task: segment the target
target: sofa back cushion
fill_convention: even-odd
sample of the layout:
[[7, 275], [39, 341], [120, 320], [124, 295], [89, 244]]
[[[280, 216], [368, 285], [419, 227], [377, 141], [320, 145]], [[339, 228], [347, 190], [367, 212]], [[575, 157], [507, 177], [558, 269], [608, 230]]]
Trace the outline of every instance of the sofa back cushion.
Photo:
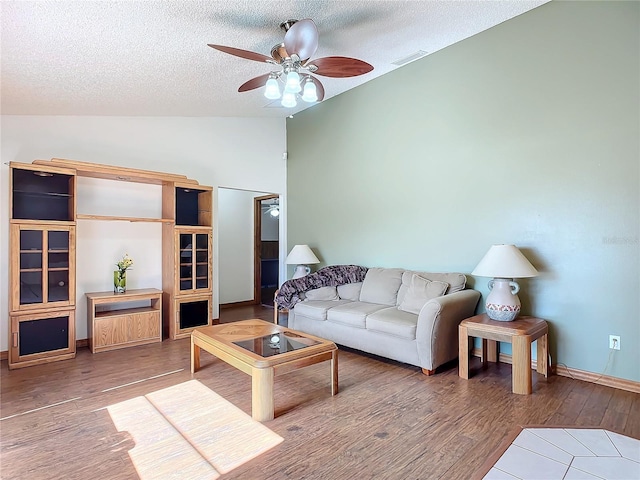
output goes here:
[[356, 282], [337, 286], [337, 292], [340, 299], [355, 301], [359, 301], [362, 286], [362, 282]]
[[315, 289], [309, 290], [305, 292], [305, 299], [312, 301], [318, 301], [337, 300], [339, 299], [336, 288], [335, 286], [326, 286]]
[[402, 276], [402, 284], [399, 289], [397, 297], [397, 303], [398, 307], [402, 303], [411, 283], [413, 275], [416, 274], [425, 279], [433, 281], [439, 281], [449, 284], [449, 286], [445, 293], [446, 294], [454, 293], [465, 289], [466, 283], [466, 276], [459, 273], [437, 273], [413, 271], [405, 270]]
[[370, 268], [366, 274], [363, 282], [359, 300], [363, 302], [373, 303], [393, 306], [397, 306], [397, 297], [398, 291], [402, 283], [402, 279], [404, 270], [397, 268]]
[[423, 306], [431, 299], [444, 295], [450, 284], [439, 281], [432, 281], [424, 278], [416, 274], [413, 274], [409, 288], [403, 298], [402, 302], [398, 305], [398, 309], [410, 313], [419, 314]]

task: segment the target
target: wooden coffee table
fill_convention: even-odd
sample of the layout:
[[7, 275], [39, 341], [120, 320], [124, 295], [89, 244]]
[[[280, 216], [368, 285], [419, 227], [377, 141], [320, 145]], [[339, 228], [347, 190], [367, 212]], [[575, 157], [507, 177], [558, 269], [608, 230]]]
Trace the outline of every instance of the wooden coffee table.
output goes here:
[[287, 373], [295, 369], [326, 361], [331, 361], [331, 393], [335, 396], [338, 392], [338, 348], [333, 342], [257, 319], [250, 319], [232, 323], [196, 328], [191, 333], [191, 373], [196, 372], [200, 367], [200, 350], [203, 349], [223, 361], [252, 376], [252, 417], [260, 422], [274, 419], [274, 377]]

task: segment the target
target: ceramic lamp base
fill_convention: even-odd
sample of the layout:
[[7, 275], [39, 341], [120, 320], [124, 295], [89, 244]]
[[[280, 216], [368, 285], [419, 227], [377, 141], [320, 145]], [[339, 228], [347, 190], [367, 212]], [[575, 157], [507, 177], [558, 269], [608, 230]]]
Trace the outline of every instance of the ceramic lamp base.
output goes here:
[[519, 290], [519, 285], [514, 280], [499, 278], [495, 278], [489, 282], [489, 287], [491, 291], [487, 298], [485, 306], [486, 312], [490, 319], [498, 321], [513, 321], [518, 317], [521, 307], [521, 303], [517, 294]]
[[303, 277], [309, 274], [310, 272], [310, 267], [306, 265], [297, 265], [296, 269], [293, 274], [292, 279], [295, 279]]

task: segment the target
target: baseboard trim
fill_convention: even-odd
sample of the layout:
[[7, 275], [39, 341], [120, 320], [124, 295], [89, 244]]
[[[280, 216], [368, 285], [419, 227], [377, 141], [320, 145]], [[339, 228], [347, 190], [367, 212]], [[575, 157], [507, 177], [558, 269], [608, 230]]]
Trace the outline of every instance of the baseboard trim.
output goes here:
[[219, 305], [220, 309], [236, 308], [237, 307], [250, 306], [257, 305], [257, 304], [256, 300], [248, 300], [246, 301], [234, 302], [222, 304]]
[[[640, 393], [640, 382], [609, 376], [568, 367], [564, 365], [550, 365], [551, 373], [557, 375], [571, 378], [596, 384], [610, 387], [635, 393]], [[512, 356], [507, 354], [500, 353], [498, 357], [499, 362], [508, 364], [512, 364]], [[475, 357], [480, 357], [480, 348], [473, 348], [472, 353]], [[532, 369], [536, 369], [537, 361], [532, 359]]]
[[609, 376], [567, 367], [563, 365], [554, 365], [552, 368], [555, 374], [575, 379], [597, 384], [611, 387], [635, 393], [640, 393], [640, 382]]

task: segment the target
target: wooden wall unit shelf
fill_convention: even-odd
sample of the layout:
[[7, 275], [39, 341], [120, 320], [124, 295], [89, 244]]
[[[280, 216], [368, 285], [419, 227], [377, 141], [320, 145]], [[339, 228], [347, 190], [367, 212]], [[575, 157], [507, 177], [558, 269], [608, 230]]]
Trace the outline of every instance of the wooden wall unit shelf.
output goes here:
[[130, 182], [162, 185], [168, 183], [181, 183], [193, 185], [199, 185], [196, 180], [189, 179], [183, 175], [128, 168], [111, 165], [100, 164], [66, 159], [53, 158], [50, 160], [36, 160], [31, 163], [40, 166], [64, 168], [71, 169], [79, 176], [106, 179]]
[[[114, 295], [109, 292], [87, 293], [90, 346], [93, 352], [163, 340], [163, 333], [173, 339], [188, 336], [194, 327], [212, 324], [212, 188], [181, 175], [63, 159], [54, 158], [50, 160], [35, 160], [30, 164], [10, 162], [10, 218], [9, 369], [75, 357], [76, 255], [76, 221], [81, 220], [144, 222], [162, 223], [163, 290], [143, 290]], [[127, 217], [76, 213], [76, 180], [78, 176], [157, 185], [162, 185], [162, 218]], [[150, 306], [105, 313], [95, 310], [99, 305], [146, 299], [150, 301]], [[51, 342], [38, 342], [42, 336], [51, 337]]]
[[[162, 341], [162, 291], [155, 289], [135, 289], [124, 293], [102, 292], [96, 292], [86, 293], [89, 337], [89, 347], [93, 353]], [[124, 308], [114, 309], [113, 305], [121, 305], [132, 302], [148, 302], [149, 306], [139, 306], [132, 308]]]
[[168, 218], [158, 218], [136, 217], [107, 216], [105, 215], [81, 214], [77, 214], [76, 218], [79, 219], [93, 220], [110, 221], [116, 221], [139, 222], [149, 222], [162, 223], [173, 224], [175, 220]]
[[188, 337], [194, 328], [212, 324], [212, 188], [181, 183], [163, 186], [163, 216], [173, 216], [176, 220], [174, 225], [163, 224], [163, 276], [165, 332], [171, 339]]

